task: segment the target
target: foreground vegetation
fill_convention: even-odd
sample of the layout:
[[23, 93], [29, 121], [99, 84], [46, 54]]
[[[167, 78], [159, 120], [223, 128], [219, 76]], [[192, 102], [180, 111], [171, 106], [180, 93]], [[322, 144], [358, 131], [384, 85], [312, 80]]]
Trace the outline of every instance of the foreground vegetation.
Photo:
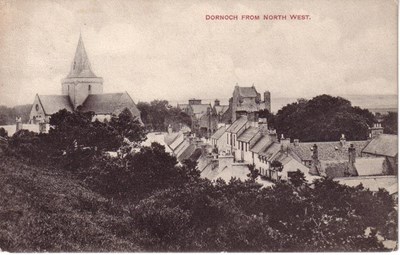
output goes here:
[[[396, 239], [396, 214], [394, 202], [386, 191], [372, 193], [361, 186], [353, 188], [344, 186], [327, 179], [318, 180], [311, 186], [305, 183], [303, 174], [294, 175], [290, 182], [280, 183], [271, 188], [263, 188], [252, 179], [245, 182], [233, 179], [228, 184], [221, 180], [214, 183], [200, 178], [194, 162], [188, 161], [179, 166], [175, 157], [168, 154], [161, 145], [154, 143], [135, 152], [130, 149], [143, 140], [145, 132], [138, 122], [126, 112], [106, 123], [91, 122], [91, 113], [70, 113], [63, 111], [53, 116], [51, 122], [55, 127], [47, 134], [38, 135], [25, 131], [18, 131], [1, 150], [0, 157], [0, 246], [2, 250], [15, 252], [30, 251], [251, 251], [382, 251], [385, 247], [377, 240], [376, 232], [390, 239]], [[121, 147], [119, 157], [111, 158], [104, 152]], [[134, 143], [126, 146], [126, 136]]]

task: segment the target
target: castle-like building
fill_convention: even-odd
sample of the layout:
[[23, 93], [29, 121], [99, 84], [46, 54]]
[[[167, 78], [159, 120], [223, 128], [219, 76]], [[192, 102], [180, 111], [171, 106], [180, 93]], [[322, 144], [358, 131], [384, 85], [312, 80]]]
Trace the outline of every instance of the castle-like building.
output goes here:
[[125, 109], [128, 109], [132, 115], [140, 120], [140, 113], [133, 100], [127, 92], [115, 93], [103, 93], [103, 79], [95, 75], [92, 69], [83, 43], [82, 36], [80, 36], [75, 55], [69, 74], [61, 82], [62, 86], [61, 91], [61, 95], [40, 95], [36, 94], [30, 114], [30, 123], [34, 124], [39, 123], [48, 123], [51, 115], [63, 109], [70, 111], [78, 110], [84, 112], [91, 111], [95, 113], [95, 119], [102, 120], [111, 118], [112, 115], [117, 115]]

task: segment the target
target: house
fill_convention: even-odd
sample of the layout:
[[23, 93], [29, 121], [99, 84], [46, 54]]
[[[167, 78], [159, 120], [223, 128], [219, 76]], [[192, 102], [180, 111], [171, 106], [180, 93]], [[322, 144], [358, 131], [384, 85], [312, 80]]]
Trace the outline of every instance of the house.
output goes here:
[[81, 111], [91, 111], [95, 113], [94, 119], [102, 121], [106, 119], [110, 119], [112, 115], [117, 115], [127, 108], [133, 116], [140, 120], [140, 113], [133, 100], [127, 92], [115, 93], [103, 93], [103, 79], [95, 75], [92, 70], [90, 62], [83, 43], [82, 36], [80, 36], [72, 65], [69, 73], [66, 78], [62, 80], [61, 95], [36, 95], [32, 107], [30, 114], [30, 124], [48, 123], [51, 115], [63, 109], [70, 111], [78, 110]]
[[383, 157], [387, 159], [389, 166], [389, 173], [397, 175], [398, 163], [398, 136], [389, 134], [379, 134], [375, 136], [361, 152], [363, 157]]
[[233, 92], [232, 100], [230, 100], [230, 105], [232, 113], [231, 122], [232, 123], [241, 116], [249, 112], [255, 112], [266, 109], [271, 112], [271, 95], [269, 91], [264, 92], [264, 101], [261, 100], [261, 95], [257, 91], [254, 86], [248, 87], [241, 87], [236, 85]]
[[214, 118], [216, 118], [216, 122], [219, 124], [231, 124], [231, 115], [232, 117], [230, 105], [221, 105], [219, 100], [217, 98], [214, 102], [213, 111], [212, 110]]
[[235, 121], [227, 128], [226, 132], [227, 138], [227, 142], [228, 152], [233, 154], [231, 155], [233, 155], [235, 159], [239, 159], [240, 155], [236, 155], [238, 150], [239, 150], [237, 138], [245, 131], [247, 120], [247, 116], [241, 116], [240, 118]]
[[225, 151], [227, 142], [227, 138], [225, 134], [226, 128], [225, 126], [221, 126], [211, 137], [211, 145], [219, 150], [221, 150]]

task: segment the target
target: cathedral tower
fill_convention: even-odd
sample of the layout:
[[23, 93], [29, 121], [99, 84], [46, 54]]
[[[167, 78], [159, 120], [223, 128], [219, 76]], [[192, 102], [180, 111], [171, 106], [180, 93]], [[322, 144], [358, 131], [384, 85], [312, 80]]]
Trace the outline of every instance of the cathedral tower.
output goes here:
[[81, 34], [80, 36], [74, 58], [72, 63], [70, 72], [66, 78], [62, 80], [62, 95], [68, 95], [74, 110], [83, 103], [90, 94], [103, 94], [103, 79], [95, 75], [91, 69], [91, 67], [83, 42]]

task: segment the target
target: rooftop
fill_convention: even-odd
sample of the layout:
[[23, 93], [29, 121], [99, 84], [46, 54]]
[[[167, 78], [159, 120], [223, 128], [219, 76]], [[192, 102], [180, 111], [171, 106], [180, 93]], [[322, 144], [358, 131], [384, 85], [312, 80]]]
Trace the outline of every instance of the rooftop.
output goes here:
[[290, 144], [289, 149], [295, 154], [303, 161], [311, 160], [312, 151], [311, 149], [315, 143], [318, 147], [318, 156], [320, 160], [348, 160], [348, 149], [351, 143], [353, 144], [356, 150], [357, 157], [361, 157], [361, 152], [370, 141], [347, 141], [343, 147], [339, 141], [335, 141], [333, 142], [310, 142], [294, 144]]
[[259, 128], [255, 127], [249, 127], [236, 139], [239, 141], [246, 142], [246, 143], [250, 142], [251, 139], [259, 132]]
[[218, 140], [225, 132], [226, 131], [226, 127], [224, 126], [222, 127], [220, 127], [211, 137], [211, 139], [216, 139]]
[[395, 157], [398, 153], [398, 135], [382, 134], [372, 140], [361, 152], [366, 153], [378, 155], [391, 157]]

